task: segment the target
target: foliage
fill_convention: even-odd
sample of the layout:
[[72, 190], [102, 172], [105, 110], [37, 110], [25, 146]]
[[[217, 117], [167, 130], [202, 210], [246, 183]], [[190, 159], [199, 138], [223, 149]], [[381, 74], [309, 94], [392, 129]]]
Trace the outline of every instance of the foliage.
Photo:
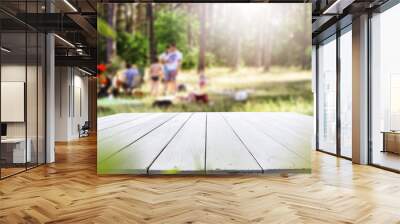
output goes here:
[[104, 19], [98, 17], [97, 20], [97, 27], [98, 33], [102, 36], [107, 38], [116, 39], [117, 35], [113, 28], [110, 26], [108, 24]]
[[164, 52], [167, 47], [170, 43], [176, 43], [178, 49], [180, 49], [183, 53], [187, 53], [187, 40], [186, 36], [187, 30], [187, 16], [184, 12], [178, 11], [172, 11], [162, 10], [156, 13], [156, 19], [154, 25], [155, 32], [155, 36], [157, 43], [157, 52], [160, 53]]
[[107, 56], [106, 55], [106, 49], [107, 45], [106, 40], [104, 37], [100, 36], [98, 36], [98, 41], [97, 46], [98, 44], [97, 54], [98, 62], [101, 63], [106, 63]]
[[113, 57], [108, 66], [106, 72], [109, 74], [115, 74], [120, 70], [124, 68], [124, 60], [122, 59], [118, 56], [114, 57]]
[[192, 48], [184, 54], [184, 58], [182, 64], [182, 68], [185, 69], [189, 69], [196, 68], [198, 63], [198, 52], [199, 54], [198, 48]]
[[[207, 66], [229, 66], [235, 68], [241, 65], [254, 67], [287, 66], [294, 66], [309, 70], [311, 62], [311, 44], [309, 34], [311, 30], [310, 22], [311, 16], [310, 4], [261, 4], [255, 8], [250, 4], [207, 4], [207, 18], [203, 22], [199, 16], [203, 4], [184, 4], [172, 3], [166, 4], [152, 3], [154, 15], [154, 34], [157, 54], [162, 53], [171, 42], [175, 42], [178, 48], [183, 54], [183, 69], [197, 68], [199, 47], [200, 29], [200, 23], [206, 23], [206, 60]], [[114, 15], [116, 23], [110, 27], [105, 20], [109, 8], [105, 7], [99, 10], [98, 29], [101, 37], [116, 38], [118, 44], [117, 55], [133, 63], [148, 64], [149, 47], [148, 42], [127, 35], [123, 29], [130, 30], [136, 35], [141, 35], [148, 40], [150, 33], [148, 29], [150, 21], [146, 13], [146, 4], [121, 3], [116, 6], [118, 10]], [[99, 56], [101, 62], [106, 52], [105, 47], [106, 43], [103, 38], [99, 38]], [[138, 52], [137, 55], [144, 55], [142, 59], [135, 58], [132, 52]], [[128, 46], [133, 46], [137, 49], [127, 53]], [[117, 27], [121, 27], [119, 33], [113, 30]], [[146, 54], [142, 54], [142, 49], [147, 49]], [[139, 40], [135, 45], [132, 40]], [[128, 27], [127, 24], [134, 24]]]
[[125, 32], [119, 32], [117, 36], [117, 51], [119, 56], [128, 63], [135, 64], [139, 67], [143, 67], [147, 65], [148, 55], [148, 39], [139, 32], [132, 34]]
[[[155, 27], [155, 36], [157, 44], [157, 52], [160, 54], [165, 51], [165, 50], [170, 43], [176, 43], [177, 47], [184, 55], [182, 63], [182, 69], [189, 69], [196, 68], [198, 63], [198, 58], [199, 50], [197, 46], [192, 47], [188, 46], [189, 42], [187, 32], [188, 34], [188, 30], [189, 22], [192, 29], [193, 34], [198, 33], [198, 23], [196, 19], [192, 15], [188, 15], [186, 12], [178, 10], [176, 11], [161, 10], [156, 14]], [[198, 38], [196, 35], [192, 38]], [[191, 41], [196, 42], [195, 39]]]

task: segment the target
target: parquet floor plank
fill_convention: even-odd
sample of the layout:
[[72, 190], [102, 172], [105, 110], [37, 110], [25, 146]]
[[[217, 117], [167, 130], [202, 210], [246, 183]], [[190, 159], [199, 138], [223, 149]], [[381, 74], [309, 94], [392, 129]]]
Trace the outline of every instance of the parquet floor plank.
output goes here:
[[56, 163], [42, 166], [0, 181], [0, 223], [175, 223], [308, 223], [400, 223], [400, 179], [400, 175], [369, 166], [355, 165], [349, 161], [318, 152], [312, 152], [312, 174], [292, 174], [288, 176], [273, 175], [219, 176], [187, 176], [183, 177], [159, 176], [136, 176], [122, 175], [98, 176], [96, 172], [96, 137], [90, 137], [66, 144], [56, 144]]

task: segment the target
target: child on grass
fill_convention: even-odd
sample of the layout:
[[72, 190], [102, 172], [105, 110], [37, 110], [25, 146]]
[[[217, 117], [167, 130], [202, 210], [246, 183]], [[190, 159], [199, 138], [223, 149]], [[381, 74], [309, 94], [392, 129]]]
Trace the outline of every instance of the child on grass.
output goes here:
[[199, 83], [200, 91], [204, 92], [206, 89], [207, 81], [206, 77], [204, 73], [204, 71], [201, 71], [199, 75]]
[[151, 85], [151, 94], [152, 96], [156, 96], [158, 95], [159, 83], [163, 76], [163, 65], [158, 61], [160, 60], [156, 59], [155, 60], [151, 66], [150, 67], [149, 73]]

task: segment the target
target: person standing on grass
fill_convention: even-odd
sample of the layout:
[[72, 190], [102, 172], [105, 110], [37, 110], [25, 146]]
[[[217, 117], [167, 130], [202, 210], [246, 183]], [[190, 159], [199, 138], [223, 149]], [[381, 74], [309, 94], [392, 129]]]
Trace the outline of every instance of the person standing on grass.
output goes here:
[[175, 43], [171, 43], [168, 48], [168, 52], [165, 57], [165, 66], [166, 70], [164, 76], [166, 86], [168, 91], [175, 95], [177, 90], [176, 81], [177, 76], [180, 69], [182, 60], [183, 58], [182, 54], [177, 48]]
[[163, 76], [163, 70], [164, 70], [163, 66], [159, 61], [157, 58], [152, 64], [150, 67], [149, 73], [151, 85], [151, 95], [153, 96], [157, 96], [158, 94], [159, 83]]
[[167, 46], [164, 52], [160, 54], [159, 58], [159, 62], [162, 64], [163, 72], [163, 76], [161, 81], [163, 85], [163, 90], [162, 94], [165, 95], [167, 90], [167, 83], [165, 77], [166, 73], [167, 75], [166, 61], [169, 48]]

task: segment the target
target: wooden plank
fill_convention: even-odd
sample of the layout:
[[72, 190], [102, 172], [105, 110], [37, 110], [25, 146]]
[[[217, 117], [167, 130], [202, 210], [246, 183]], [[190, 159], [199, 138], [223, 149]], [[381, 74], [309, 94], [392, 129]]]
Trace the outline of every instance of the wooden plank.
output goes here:
[[132, 126], [127, 130], [104, 140], [98, 139], [98, 162], [102, 161], [111, 155], [128, 146], [140, 138], [151, 132], [153, 130], [159, 127], [172, 118], [177, 114], [170, 113], [156, 113], [149, 119], [140, 119], [136, 124]]
[[117, 122], [119, 122], [126, 117], [127, 117], [127, 115], [126, 113], [122, 113], [120, 114], [115, 114], [110, 116], [99, 118], [98, 119], [97, 131], [99, 131], [107, 128], [113, 125]]
[[[313, 131], [313, 123], [311, 122], [302, 123], [301, 125], [296, 124], [301, 120], [295, 118], [300, 118], [295, 116], [289, 122], [286, 118], [286, 121], [281, 120], [277, 117], [273, 118], [267, 113], [260, 117], [257, 123], [263, 122], [268, 124], [271, 128], [262, 128], [264, 132], [270, 135], [275, 139], [283, 144], [293, 151], [302, 156], [307, 160], [311, 160], [312, 139]], [[253, 118], [253, 124], [255, 122]]]
[[312, 142], [312, 138], [314, 130], [313, 121], [311, 120], [304, 120], [302, 116], [298, 114], [294, 114], [294, 113], [290, 115], [289, 114], [283, 115], [285, 114], [277, 114], [273, 116], [269, 116], [271, 115], [267, 113], [264, 113], [261, 117], [261, 119], [265, 119], [268, 123], [274, 127], [285, 130], [285, 132], [289, 133], [289, 134], [297, 136], [297, 137], [305, 140], [306, 141]]
[[154, 113], [152, 114], [136, 114], [133, 116], [122, 117], [120, 120], [122, 121], [115, 121], [116, 124], [119, 123], [122, 123], [111, 127], [98, 132], [97, 135], [99, 144], [101, 144], [105, 141], [114, 136], [127, 131], [134, 126], [148, 121], [156, 118], [162, 116], [162, 114], [160, 113]]
[[146, 174], [148, 169], [152, 163], [184, 125], [190, 117], [190, 113], [180, 113], [164, 124], [137, 141], [98, 164], [98, 173], [103, 174]]
[[264, 173], [289, 172], [309, 172], [311, 162], [299, 156], [269, 136], [255, 129], [250, 123], [243, 120], [242, 116], [250, 116], [236, 113], [224, 113], [223, 115], [245, 145], [261, 166], [262, 166]]
[[119, 116], [115, 116], [105, 119], [99, 120], [98, 123], [98, 133], [110, 128], [111, 128], [124, 123], [127, 121], [138, 118], [145, 115], [149, 115], [149, 113], [133, 113], [129, 114], [120, 114]]
[[218, 174], [241, 173], [262, 173], [262, 169], [257, 162], [247, 150], [240, 140], [235, 134], [231, 128], [226, 122], [220, 113], [207, 113], [206, 157], [206, 174]]
[[312, 139], [313, 127], [313, 123], [311, 122], [307, 122], [301, 121], [301, 118], [299, 117], [294, 116], [290, 117], [285, 117], [278, 115], [271, 116], [268, 114], [262, 114], [260, 117], [261, 120], [266, 122], [274, 128], [276, 128], [280, 130], [284, 130], [283, 132], [297, 137], [306, 141], [311, 141]]
[[206, 113], [194, 113], [193, 115], [179, 132], [167, 146], [151, 166], [149, 169], [149, 174], [205, 174], [205, 152], [206, 118]]
[[303, 115], [294, 113], [268, 113], [268, 117], [273, 118], [272, 122], [276, 123], [278, 122], [279, 124], [283, 123], [285, 127], [290, 127], [290, 129], [300, 133], [303, 133], [305, 135], [309, 135], [309, 133], [313, 133], [314, 129], [313, 122], [314, 122], [312, 117], [310, 116]]
[[[283, 123], [279, 125], [273, 122], [274, 118], [271, 118], [268, 113], [239, 113], [237, 114], [247, 121], [256, 129], [269, 136], [277, 142], [306, 160], [309, 161], [311, 160], [311, 154], [310, 156], [312, 145], [311, 136], [300, 135], [294, 131], [289, 127], [285, 126]], [[307, 128], [306, 126], [303, 128]]]
[[106, 122], [117, 119], [119, 117], [124, 116], [128, 113], [117, 113], [119, 114], [114, 114], [102, 117], [99, 117], [98, 119], [98, 123]]

